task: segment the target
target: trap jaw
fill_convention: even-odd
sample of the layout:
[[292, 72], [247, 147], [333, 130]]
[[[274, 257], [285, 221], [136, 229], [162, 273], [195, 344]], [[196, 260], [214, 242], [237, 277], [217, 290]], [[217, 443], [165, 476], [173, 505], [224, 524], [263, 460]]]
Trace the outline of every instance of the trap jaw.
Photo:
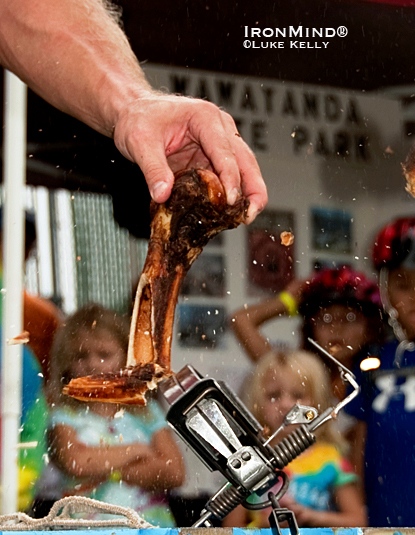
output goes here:
[[[212, 519], [221, 520], [241, 503], [248, 509], [260, 509], [271, 506], [270, 524], [274, 535], [280, 534], [280, 522], [287, 521], [292, 535], [298, 535], [298, 527], [292, 512], [279, 506], [278, 501], [288, 489], [288, 476], [281, 470], [316, 441], [313, 433], [318, 427], [336, 416], [341, 409], [357, 395], [360, 389], [352, 373], [313, 341], [315, 346], [339, 366], [343, 379], [353, 387], [352, 393], [337, 405], [329, 408], [319, 415], [315, 408], [296, 404], [287, 414], [282, 425], [268, 438], [264, 437], [262, 427], [241, 401], [224, 382], [202, 377], [192, 366], [186, 366], [174, 376], [161, 383], [159, 387], [170, 407], [165, 419], [182, 439], [211, 471], [219, 470], [228, 482], [208, 501], [200, 518], [192, 527], [211, 526]], [[252, 493], [263, 494], [280, 481], [282, 485], [276, 495], [269, 493], [267, 500], [258, 504], [252, 504], [246, 500]], [[271, 443], [286, 425], [297, 424], [296, 429], [272, 448]]]
[[219, 470], [234, 486], [242, 485], [248, 489], [266, 483], [273, 473], [268, 461], [272, 452], [262, 436], [262, 427], [224, 382], [208, 378], [203, 378], [192, 366], [186, 366], [173, 377], [161, 385], [162, 392], [170, 407], [167, 416], [167, 420], [177, 433], [191, 448], [203, 463], [212, 471]]

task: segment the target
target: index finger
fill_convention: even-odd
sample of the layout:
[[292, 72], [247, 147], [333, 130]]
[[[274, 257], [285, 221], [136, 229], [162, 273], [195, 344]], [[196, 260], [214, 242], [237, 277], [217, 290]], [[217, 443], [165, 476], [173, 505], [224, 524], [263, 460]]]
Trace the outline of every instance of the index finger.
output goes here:
[[246, 223], [251, 223], [267, 204], [268, 199], [267, 190], [254, 154], [238, 133], [234, 120], [229, 114], [221, 110], [217, 106], [210, 103], [206, 103], [205, 107], [197, 109], [199, 113], [192, 117], [193, 121], [192, 130], [207, 157], [210, 161], [213, 169], [217, 174], [223, 185], [227, 196], [228, 204], [233, 204], [242, 193], [250, 202]]
[[199, 114], [192, 117], [192, 130], [197, 142], [200, 144], [213, 169], [218, 176], [224, 187], [228, 204], [233, 204], [241, 194], [241, 176], [236, 156], [233, 147], [231, 138], [237, 133], [236, 126], [231, 130], [223, 119], [223, 112], [215, 105], [207, 102], [204, 108], [199, 108]]
[[225, 112], [222, 112], [223, 119], [237, 164], [241, 180], [241, 190], [243, 195], [248, 199], [250, 203], [246, 220], [246, 224], [251, 223], [255, 218], [264, 208], [268, 201], [267, 189], [254, 153], [243, 139], [238, 132], [233, 118]]
[[255, 218], [265, 207], [268, 201], [268, 197], [267, 188], [254, 155], [249, 147], [242, 139], [236, 138], [237, 139], [234, 143], [235, 147], [235, 153], [241, 176], [241, 187], [243, 195], [248, 199], [250, 203], [246, 220], [246, 224], [251, 223]]

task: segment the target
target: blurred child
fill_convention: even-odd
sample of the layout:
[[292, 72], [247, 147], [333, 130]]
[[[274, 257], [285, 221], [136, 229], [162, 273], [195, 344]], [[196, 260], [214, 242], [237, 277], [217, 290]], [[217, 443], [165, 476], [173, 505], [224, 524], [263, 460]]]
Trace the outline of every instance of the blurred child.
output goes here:
[[69, 318], [58, 332], [53, 345], [50, 380], [48, 384], [48, 398], [53, 408], [49, 428], [50, 455], [52, 462], [45, 474], [43, 485], [39, 489], [38, 497], [55, 500], [68, 495], [83, 495], [113, 504], [131, 507], [151, 523], [163, 527], [174, 526], [174, 521], [167, 504], [167, 491], [182, 484], [184, 476], [184, 467], [180, 452], [165, 422], [163, 414], [155, 400], [149, 400], [147, 407], [123, 408], [113, 404], [80, 402], [62, 394], [62, 387], [75, 377], [117, 371], [125, 365], [128, 337], [128, 325], [113, 312], [93, 303], [82, 308]]
[[[27, 511], [32, 502], [36, 483], [42, 472], [46, 450], [46, 423], [48, 415], [48, 407], [44, 396], [42, 375], [39, 363], [29, 348], [24, 345], [22, 359], [22, 405], [21, 410], [18, 463], [18, 511]], [[0, 418], [0, 430], [1, 428], [1, 416]]]
[[415, 342], [415, 217], [396, 219], [382, 229], [375, 238], [373, 250], [374, 267], [379, 271], [382, 301], [395, 337], [380, 350], [380, 367], [367, 371], [356, 370], [357, 379], [362, 386], [362, 394], [345, 409], [359, 420], [361, 442], [355, 444], [356, 452], [361, 455], [365, 433], [366, 437], [364, 460], [364, 479], [368, 507], [369, 525], [376, 527], [392, 526], [396, 527], [415, 526], [415, 518]]
[[[291, 480], [288, 492], [280, 501], [281, 507], [287, 507], [295, 513], [299, 526], [318, 527], [353, 526], [366, 526], [365, 509], [356, 486], [357, 477], [341, 454], [342, 440], [331, 422], [326, 422], [316, 432], [317, 442], [290, 463], [285, 470]], [[247, 405], [259, 422], [272, 432], [280, 426], [289, 410], [297, 403], [315, 407], [320, 413], [330, 406], [331, 391], [329, 377], [321, 361], [311, 353], [303, 351], [269, 353], [256, 366], [253, 377], [248, 386], [247, 397]], [[248, 527], [264, 528], [269, 527], [270, 508], [252, 512], [240, 506], [225, 518], [224, 525], [231, 527]], [[272, 446], [279, 442], [285, 435], [293, 430], [293, 426], [289, 426], [273, 440]]]
[[[44, 395], [43, 386], [47, 367], [42, 365], [47, 359], [54, 333], [61, 319], [61, 313], [52, 303], [37, 296], [31, 295], [24, 291], [24, 306], [23, 330], [28, 332], [28, 345], [23, 345], [22, 356], [22, 402], [21, 411], [18, 464], [18, 511], [27, 511], [32, 502], [36, 481], [42, 472], [46, 450], [46, 425], [48, 410]], [[33, 214], [26, 212], [25, 223], [25, 261], [27, 259], [36, 239], [36, 232]], [[3, 224], [2, 209], [0, 205], [0, 247], [2, 251], [3, 237]], [[0, 254], [0, 285], [2, 285], [3, 271], [3, 262]], [[1, 339], [2, 301], [0, 298], [0, 337]]]
[[[348, 267], [322, 269], [306, 281], [292, 280], [284, 290], [274, 298], [240, 310], [235, 313], [232, 320], [232, 325], [236, 335], [251, 359], [257, 362], [272, 349], [270, 341], [261, 333], [260, 326], [271, 319], [287, 315], [294, 316], [299, 312], [302, 317], [302, 348], [316, 353], [314, 346], [308, 340], [309, 336], [346, 366], [350, 368], [354, 362], [361, 362], [371, 351], [373, 344], [382, 342], [383, 333], [380, 309], [380, 299], [377, 285], [363, 274]], [[330, 367], [333, 392], [338, 399], [344, 397], [345, 391], [339, 374], [338, 367], [327, 362]]]

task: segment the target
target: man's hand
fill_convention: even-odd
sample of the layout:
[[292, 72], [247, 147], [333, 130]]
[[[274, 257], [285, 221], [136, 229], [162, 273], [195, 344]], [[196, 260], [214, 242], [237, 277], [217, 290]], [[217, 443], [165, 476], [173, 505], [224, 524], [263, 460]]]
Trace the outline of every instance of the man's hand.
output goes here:
[[231, 116], [213, 104], [202, 100], [150, 92], [147, 95], [126, 106], [115, 125], [114, 138], [117, 147], [125, 157], [137, 163], [144, 173], [152, 198], [157, 202], [165, 202], [170, 195], [174, 172], [189, 167], [197, 167], [213, 170], [219, 177], [224, 186], [229, 204], [233, 204], [242, 193], [250, 202], [247, 223], [251, 222], [267, 203], [267, 192], [255, 156], [241, 137]]
[[253, 153], [241, 138], [231, 117], [213, 104], [202, 100], [166, 95], [155, 91], [150, 87], [124, 34], [101, 0], [4, 0], [0, 0], [0, 62], [23, 80], [37, 93], [59, 109], [76, 117], [104, 135], [114, 136], [116, 145], [122, 154], [139, 165], [143, 171], [153, 199], [162, 203], [169, 197], [173, 180], [173, 172], [190, 166], [207, 168], [216, 172], [224, 186], [229, 204], [233, 204], [241, 193], [251, 201], [247, 222], [251, 222], [267, 203], [266, 189]]

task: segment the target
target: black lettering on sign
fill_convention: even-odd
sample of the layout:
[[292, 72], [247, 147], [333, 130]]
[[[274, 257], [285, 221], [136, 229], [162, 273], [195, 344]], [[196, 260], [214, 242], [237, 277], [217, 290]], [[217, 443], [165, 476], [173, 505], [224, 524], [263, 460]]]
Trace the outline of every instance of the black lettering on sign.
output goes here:
[[316, 153], [323, 156], [328, 156], [330, 155], [330, 151], [328, 145], [324, 132], [320, 131], [319, 131], [317, 135], [316, 143], [315, 148]]
[[308, 93], [303, 94], [304, 100], [304, 109], [303, 113], [304, 117], [309, 117], [309, 116], [315, 119], [318, 119], [319, 115], [318, 107], [318, 103], [316, 94]]
[[356, 125], [359, 125], [361, 121], [360, 119], [360, 115], [358, 112], [357, 103], [352, 99], [351, 98], [348, 102], [347, 106], [346, 115], [346, 121], [350, 123], [352, 123]]
[[253, 96], [252, 91], [250, 86], [245, 86], [244, 95], [244, 96], [241, 103], [241, 109], [247, 110], [256, 111], [257, 107], [255, 100]]
[[293, 140], [293, 144], [294, 152], [296, 153], [300, 152], [301, 148], [308, 142], [308, 130], [303, 127], [299, 126], [295, 126], [292, 132], [291, 136]]
[[202, 99], [204, 99], [213, 102], [209, 93], [207, 81], [204, 78], [200, 79], [197, 87], [195, 93], [195, 97]]
[[189, 95], [188, 94], [188, 88], [189, 78], [187, 77], [180, 77], [177, 75], [171, 75], [170, 78], [170, 84], [171, 86], [170, 91], [175, 94]]
[[344, 157], [350, 157], [350, 135], [346, 132], [340, 132], [335, 133], [334, 140], [334, 152], [337, 156]]
[[344, 130], [340, 130], [334, 133], [327, 132], [323, 130], [312, 132], [304, 126], [295, 126], [292, 132], [293, 146], [294, 153], [298, 154], [305, 151], [311, 143], [314, 148], [314, 154], [326, 158], [342, 158], [350, 160], [369, 162], [371, 158], [369, 137], [365, 134], [357, 134], [355, 135]]
[[270, 88], [262, 87], [262, 91], [264, 95], [265, 103], [265, 111], [270, 114], [273, 113], [273, 101], [274, 89]]
[[287, 91], [284, 98], [282, 109], [282, 114], [285, 115], [290, 115], [297, 116], [298, 112], [295, 105], [293, 93], [291, 91]]
[[333, 95], [325, 95], [325, 115], [326, 119], [332, 122], [338, 121], [341, 113], [341, 106], [339, 101], [337, 97]]
[[218, 94], [218, 106], [226, 106], [230, 107], [233, 103], [234, 83], [221, 81], [216, 81], [217, 90]]
[[267, 132], [265, 129], [266, 123], [262, 121], [252, 121], [252, 150], [268, 151], [268, 146], [264, 139], [266, 136]]

